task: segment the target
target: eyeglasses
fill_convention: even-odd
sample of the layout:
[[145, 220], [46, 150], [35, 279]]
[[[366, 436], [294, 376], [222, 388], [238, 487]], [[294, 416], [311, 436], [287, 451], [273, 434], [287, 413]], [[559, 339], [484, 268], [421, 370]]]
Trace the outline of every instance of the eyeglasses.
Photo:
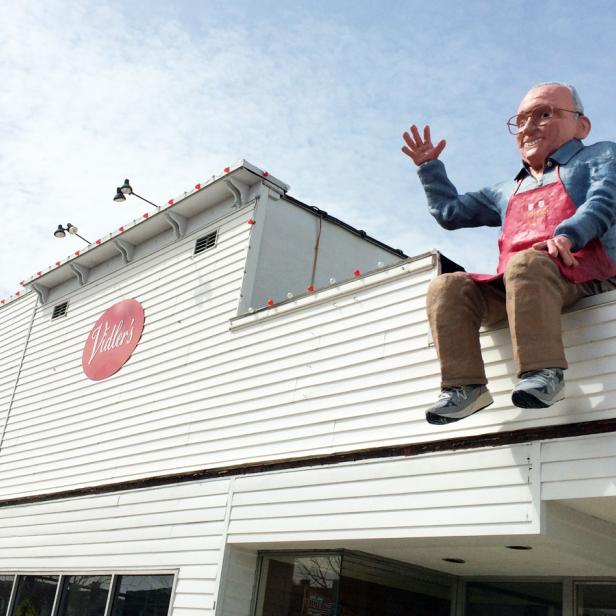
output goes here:
[[550, 122], [555, 116], [555, 111], [559, 111], [573, 113], [579, 118], [582, 114], [581, 112], [549, 106], [540, 106], [530, 112], [518, 114], [511, 117], [507, 122], [508, 129], [511, 134], [515, 135], [522, 131], [526, 127], [529, 120], [536, 126], [542, 126]]

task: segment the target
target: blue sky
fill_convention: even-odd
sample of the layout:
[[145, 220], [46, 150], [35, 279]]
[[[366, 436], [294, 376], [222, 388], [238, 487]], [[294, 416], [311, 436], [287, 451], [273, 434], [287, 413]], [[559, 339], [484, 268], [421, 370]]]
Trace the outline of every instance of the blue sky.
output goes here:
[[19, 282], [78, 249], [82, 242], [73, 236], [60, 241], [51, 235], [58, 223], [72, 222], [92, 241], [145, 212], [137, 198], [118, 205], [112, 202], [115, 187], [129, 176], [136, 192], [162, 204], [243, 157], [291, 185], [290, 194], [332, 214], [413, 256], [434, 247], [473, 271], [493, 271], [496, 265], [496, 229], [444, 231], [431, 219], [412, 164], [400, 153], [401, 133], [412, 123], [431, 123], [434, 139], [447, 138], [448, 144], [441, 157], [459, 191], [474, 190], [514, 175], [520, 163], [505, 123], [530, 85], [555, 80], [576, 84], [594, 126], [588, 142], [616, 138], [614, 35], [616, 28], [616, 1], [438, 1], [266, 1], [86, 2], [58, 0], [6, 3], [0, 30], [0, 182], [4, 195], [3, 240], [0, 250], [0, 298], [7, 298], [19, 289]]

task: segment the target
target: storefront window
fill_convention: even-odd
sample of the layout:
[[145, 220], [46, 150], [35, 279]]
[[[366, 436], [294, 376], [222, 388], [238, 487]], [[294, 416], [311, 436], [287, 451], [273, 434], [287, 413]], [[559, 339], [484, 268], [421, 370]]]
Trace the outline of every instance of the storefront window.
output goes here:
[[111, 616], [167, 616], [170, 602], [173, 579], [172, 575], [130, 575], [128, 576], [119, 576]]
[[110, 586], [111, 576], [102, 576], [74, 575], [64, 578], [60, 604], [60, 608], [58, 612], [59, 616], [104, 616]]
[[262, 563], [257, 608], [257, 616], [333, 616], [337, 615], [338, 585], [340, 574], [341, 558], [340, 554], [319, 554], [303, 556], [289, 554], [263, 557]]
[[339, 616], [370, 616], [374, 615], [385, 616], [449, 616], [451, 612], [452, 583], [449, 578], [436, 574], [430, 575], [398, 562], [365, 557], [358, 554], [343, 554], [339, 599]]
[[14, 580], [14, 575], [0, 575], [0, 616], [5, 616], [7, 612], [12, 589]]
[[581, 583], [576, 585], [576, 604], [577, 602], [576, 616], [616, 616], [616, 584], [602, 583]]
[[451, 616], [452, 577], [428, 574], [405, 564], [352, 552], [343, 552], [328, 554], [280, 554], [263, 556], [257, 602], [256, 616], [409, 616]]
[[562, 616], [562, 587], [561, 583], [509, 582], [467, 582], [466, 616]]
[[58, 580], [58, 576], [19, 576], [16, 597], [12, 612], [12, 616], [51, 616]]

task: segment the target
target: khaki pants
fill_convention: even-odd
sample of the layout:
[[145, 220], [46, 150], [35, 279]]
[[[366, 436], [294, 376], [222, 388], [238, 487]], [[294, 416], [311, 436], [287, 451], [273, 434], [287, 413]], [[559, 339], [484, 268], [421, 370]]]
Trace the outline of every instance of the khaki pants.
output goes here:
[[487, 383], [479, 339], [479, 328], [508, 318], [517, 373], [547, 368], [567, 368], [561, 333], [561, 310], [587, 294], [583, 286], [574, 284], [563, 277], [558, 268], [544, 252], [531, 249], [515, 254], [509, 262], [502, 281], [478, 284], [463, 273], [444, 274], [432, 280], [427, 295], [428, 317], [441, 366], [442, 386]]

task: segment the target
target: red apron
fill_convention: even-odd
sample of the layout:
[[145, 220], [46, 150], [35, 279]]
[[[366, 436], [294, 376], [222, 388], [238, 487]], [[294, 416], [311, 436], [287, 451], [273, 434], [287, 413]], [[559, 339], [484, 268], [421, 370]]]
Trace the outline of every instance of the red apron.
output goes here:
[[[521, 181], [517, 185], [508, 203], [501, 234], [498, 241], [499, 249], [499, 261], [496, 275], [469, 273], [470, 278], [479, 282], [488, 282], [501, 278], [509, 261], [513, 254], [531, 248], [535, 243], [552, 238], [556, 227], [564, 220], [572, 216], [576, 212], [576, 207], [566, 190], [560, 178], [558, 167], [556, 167], [557, 181], [518, 194]], [[559, 259], [552, 258], [564, 277], [575, 283], [582, 283], [594, 280], [605, 280], [616, 276], [616, 265], [598, 239], [593, 239], [574, 255], [578, 262], [578, 266], [568, 267]]]

